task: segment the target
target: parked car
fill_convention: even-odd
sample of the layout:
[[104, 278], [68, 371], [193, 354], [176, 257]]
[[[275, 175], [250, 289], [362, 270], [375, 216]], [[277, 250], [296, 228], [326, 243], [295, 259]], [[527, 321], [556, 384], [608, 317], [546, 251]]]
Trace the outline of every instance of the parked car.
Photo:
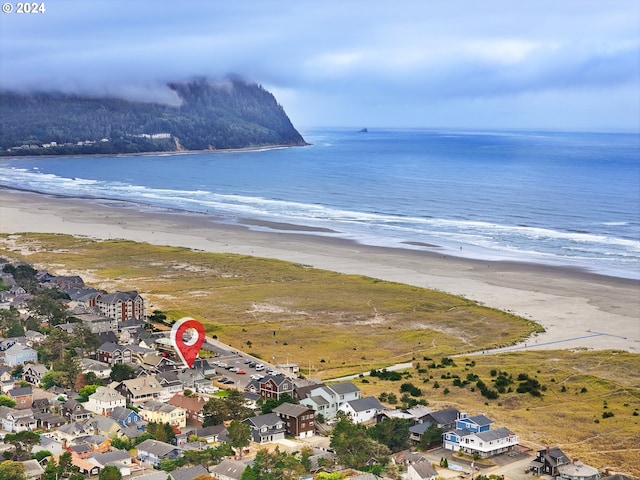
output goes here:
[[246, 371], [241, 369], [240, 369], [236, 372], [234, 373], [241, 374], [246, 374]]
[[238, 373], [240, 369], [237, 367], [231, 367], [228, 369], [230, 372], [237, 373]]
[[265, 369], [265, 366], [262, 364], [256, 364], [255, 369], [256, 371], [260, 371]]

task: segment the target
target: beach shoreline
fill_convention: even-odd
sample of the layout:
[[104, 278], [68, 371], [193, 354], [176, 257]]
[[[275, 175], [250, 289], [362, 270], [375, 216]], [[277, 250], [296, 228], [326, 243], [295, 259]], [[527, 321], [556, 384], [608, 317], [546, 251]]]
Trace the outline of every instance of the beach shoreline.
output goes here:
[[[486, 306], [516, 314], [541, 324], [546, 331], [510, 349], [617, 349], [640, 354], [640, 281], [597, 274], [575, 268], [551, 266], [510, 261], [483, 261], [442, 254], [436, 245], [425, 245], [418, 249], [369, 246], [330, 236], [331, 232], [317, 231], [301, 226], [245, 219], [243, 225], [225, 223], [221, 218], [187, 212], [152, 210], [122, 201], [54, 196], [29, 191], [0, 188], [0, 234], [34, 233], [58, 233], [102, 239], [124, 239], [161, 245], [170, 245], [217, 253], [231, 253], [278, 259], [342, 273], [355, 274], [442, 291], [477, 301]], [[250, 227], [264, 227], [256, 231]]]

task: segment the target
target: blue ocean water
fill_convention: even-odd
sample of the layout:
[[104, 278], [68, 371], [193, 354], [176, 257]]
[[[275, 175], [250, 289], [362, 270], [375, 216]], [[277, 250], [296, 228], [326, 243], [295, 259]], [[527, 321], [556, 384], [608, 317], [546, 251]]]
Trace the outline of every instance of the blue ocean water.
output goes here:
[[[139, 156], [0, 159], [0, 185], [66, 196], [122, 200], [135, 203], [139, 208], [166, 209], [205, 213], [232, 223], [246, 223], [254, 229], [275, 230], [277, 224], [254, 225], [245, 218], [314, 227], [312, 234], [346, 238], [366, 244], [399, 248], [430, 249], [444, 254], [491, 260], [510, 260], [585, 268], [595, 272], [629, 278], [640, 278], [640, 134], [497, 131], [375, 130], [364, 133], [348, 130], [326, 129], [301, 132], [312, 146], [247, 152], [171, 154]], [[299, 228], [300, 234], [311, 234], [311, 229]]]

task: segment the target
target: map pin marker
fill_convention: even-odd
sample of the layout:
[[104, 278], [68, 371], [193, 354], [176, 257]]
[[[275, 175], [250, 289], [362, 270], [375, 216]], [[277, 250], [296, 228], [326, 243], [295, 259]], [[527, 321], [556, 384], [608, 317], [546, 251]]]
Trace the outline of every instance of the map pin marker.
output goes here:
[[[182, 360], [188, 368], [192, 368], [193, 365], [206, 336], [204, 326], [198, 321], [192, 318], [185, 317], [177, 321], [173, 326], [170, 337], [173, 346]], [[190, 338], [185, 341], [184, 336], [188, 330], [192, 330]]]

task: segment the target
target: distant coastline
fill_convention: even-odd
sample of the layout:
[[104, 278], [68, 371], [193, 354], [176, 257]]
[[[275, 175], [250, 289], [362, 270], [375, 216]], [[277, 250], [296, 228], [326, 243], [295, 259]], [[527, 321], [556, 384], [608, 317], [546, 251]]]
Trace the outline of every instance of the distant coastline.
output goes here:
[[132, 157], [155, 156], [188, 155], [210, 153], [216, 153], [220, 154], [229, 153], [256, 152], [301, 147], [312, 146], [311, 143], [305, 142], [304, 144], [298, 145], [291, 145], [287, 144], [277, 145], [255, 146], [250, 146], [238, 148], [218, 149], [190, 150], [155, 151], [117, 153], [90, 153], [37, 155], [9, 155], [3, 154], [0, 150], [0, 159], [22, 159], [45, 158], [63, 158], [90, 157], [94, 158], [117, 157]]

